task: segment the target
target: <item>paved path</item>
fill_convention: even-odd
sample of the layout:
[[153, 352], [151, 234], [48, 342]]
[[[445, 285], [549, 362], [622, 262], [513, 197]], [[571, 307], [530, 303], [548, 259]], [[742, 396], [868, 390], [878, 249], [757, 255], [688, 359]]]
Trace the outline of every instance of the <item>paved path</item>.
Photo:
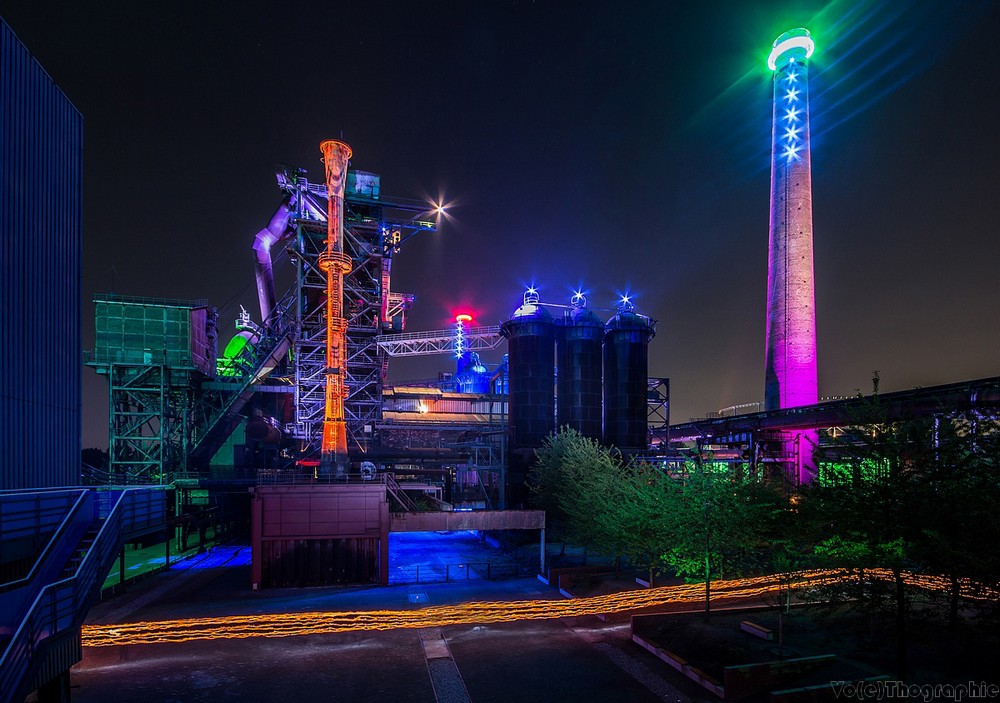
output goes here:
[[[589, 617], [365, 632], [349, 632], [277, 638], [257, 638], [84, 648], [84, 660], [72, 671], [73, 698], [78, 703], [237, 701], [420, 701], [430, 703], [582, 702], [594, 700], [628, 703], [705, 700], [692, 686], [688, 691], [674, 688], [657, 671], [659, 663], [629, 641], [626, 628]], [[286, 589], [253, 593], [246, 588], [246, 567], [222, 567], [159, 575], [124, 596], [98, 605], [89, 622], [139, 622], [166, 616], [198, 616], [353, 609], [418, 609], [477, 601], [506, 601], [553, 599], [553, 604], [564, 602], [554, 590], [542, 587], [536, 579], [378, 588]]]
[[[590, 616], [473, 624], [426, 623], [423, 627], [391, 630], [338, 632], [282, 637], [255, 637], [84, 648], [84, 660], [72, 670], [73, 699], [77, 703], [264, 701], [376, 701], [443, 703], [534, 703], [603, 701], [629, 703], [707, 701], [700, 689], [681, 681], [675, 689], [660, 663], [630, 641], [628, 630], [621, 622], [604, 623]], [[413, 612], [485, 601], [510, 602], [515, 609], [527, 601], [568, 604], [561, 596], [532, 577], [514, 580], [352, 587], [249, 591], [249, 567], [218, 549], [200, 557], [195, 568], [161, 573], [131, 587], [126, 593], [95, 606], [87, 623], [102, 625], [199, 618], [257, 617], [354, 611]], [[477, 541], [456, 540], [460, 550], [448, 558], [476, 559], [489, 547]], [[432, 551], [420, 557], [425, 545], [413, 543], [410, 559], [434, 560], [441, 556]]]

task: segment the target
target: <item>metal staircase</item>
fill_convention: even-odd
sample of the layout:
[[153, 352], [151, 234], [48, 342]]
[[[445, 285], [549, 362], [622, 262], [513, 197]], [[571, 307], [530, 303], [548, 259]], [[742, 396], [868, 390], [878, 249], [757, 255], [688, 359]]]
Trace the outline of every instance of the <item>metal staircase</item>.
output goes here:
[[[81, 660], [80, 628], [125, 540], [164, 529], [166, 525], [166, 493], [159, 486], [104, 490], [78, 489], [0, 494], [0, 515], [15, 515], [16, 519], [3, 525], [0, 538], [12, 542], [30, 535], [48, 535], [45, 544], [25, 576], [0, 586], [0, 630], [5, 636], [0, 642], [0, 703], [21, 703], [30, 692], [63, 677], [72, 665]], [[67, 505], [61, 520], [52, 519], [59, 504]]]
[[403, 508], [403, 512], [416, 512], [416, 505], [412, 498], [408, 496], [391, 474], [382, 474], [386, 487], [387, 493]]

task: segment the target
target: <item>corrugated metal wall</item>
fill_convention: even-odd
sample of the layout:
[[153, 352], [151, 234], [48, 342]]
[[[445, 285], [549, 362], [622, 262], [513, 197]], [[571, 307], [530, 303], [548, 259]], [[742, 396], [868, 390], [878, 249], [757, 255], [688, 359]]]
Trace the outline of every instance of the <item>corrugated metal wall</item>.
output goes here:
[[79, 484], [81, 399], [80, 275], [82, 226], [82, 116], [5, 23], [0, 20], [0, 327], [0, 489]]

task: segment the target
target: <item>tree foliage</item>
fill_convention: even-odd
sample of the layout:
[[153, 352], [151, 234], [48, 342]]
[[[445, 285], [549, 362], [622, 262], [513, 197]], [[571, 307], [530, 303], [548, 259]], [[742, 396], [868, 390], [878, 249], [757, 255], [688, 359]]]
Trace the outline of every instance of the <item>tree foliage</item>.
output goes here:
[[712, 579], [739, 576], [758, 569], [766, 552], [773, 521], [782, 509], [783, 497], [765, 482], [749, 477], [742, 467], [718, 469], [712, 462], [697, 456], [684, 478], [669, 485], [670, 520], [673, 531], [673, 542], [662, 558], [677, 574], [701, 580], [706, 588], [705, 613], [710, 613]]
[[696, 459], [681, 476], [669, 475], [656, 465], [622, 461], [620, 455], [566, 427], [540, 448], [531, 481], [535, 504], [547, 510], [550, 523], [559, 525], [570, 539], [582, 545], [629, 557], [634, 565], [648, 570], [651, 581], [656, 573], [667, 568], [676, 574], [704, 580], [743, 572], [760, 562], [764, 539], [778, 503], [778, 494], [758, 481], [748, 479], [742, 471], [732, 472], [726, 466]]
[[983, 415], [956, 414], [888, 420], [888, 410], [876, 394], [853, 426], [825, 447], [820, 463], [822, 469], [819, 483], [802, 491], [802, 514], [818, 565], [847, 568], [857, 577], [829, 590], [827, 597], [849, 603], [867, 615], [873, 627], [880, 618], [891, 617], [895, 625], [897, 649], [897, 674], [902, 677], [907, 671], [907, 635], [915, 596], [922, 600], [921, 614], [927, 613], [932, 597], [905, 586], [906, 572], [938, 573], [950, 578], [949, 617], [953, 625], [958, 619], [960, 581], [966, 579], [995, 583], [998, 573], [994, 546], [1000, 534], [992, 514], [1000, 497], [997, 479], [997, 422]]
[[[629, 558], [634, 565], [653, 573], [665, 571], [706, 583], [706, 613], [710, 608], [712, 579], [755, 573], [787, 574], [812, 566], [842, 568], [855, 576], [823, 595], [837, 602], [845, 602], [865, 613], [873, 624], [888, 617], [895, 621], [900, 672], [905, 672], [905, 640], [915, 595], [920, 599], [920, 614], [945, 611], [953, 626], [971, 603], [960, 596], [971, 582], [994, 588], [1000, 580], [1000, 522], [994, 518], [1000, 499], [1000, 422], [995, 415], [969, 411], [899, 420], [876, 395], [848, 428], [839, 428], [818, 454], [819, 478], [812, 485], [799, 487], [791, 494], [750, 473], [743, 465], [715, 462], [711, 456], [693, 455], [680, 471], [667, 473], [662, 466], [622, 461], [620, 454], [567, 428], [547, 440], [537, 454], [538, 460], [531, 477], [534, 503], [548, 512], [548, 524], [578, 544]], [[923, 572], [946, 576], [953, 586], [944, 597], [917, 591], [906, 584], [906, 574]]]

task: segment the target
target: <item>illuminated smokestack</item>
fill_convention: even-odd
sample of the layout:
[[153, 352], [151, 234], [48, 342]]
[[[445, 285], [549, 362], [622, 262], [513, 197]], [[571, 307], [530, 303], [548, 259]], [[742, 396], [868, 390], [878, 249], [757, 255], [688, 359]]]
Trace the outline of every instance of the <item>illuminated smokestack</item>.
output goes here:
[[351, 271], [352, 265], [351, 257], [343, 253], [343, 198], [348, 162], [353, 152], [346, 143], [336, 140], [328, 140], [321, 143], [320, 147], [325, 165], [328, 194], [328, 223], [326, 251], [318, 257], [318, 266], [327, 276], [326, 305], [327, 330], [325, 411], [322, 438], [320, 472], [324, 474], [334, 473], [339, 476], [345, 474], [349, 468], [344, 403], [348, 391], [346, 383], [346, 321], [343, 316], [343, 276]]
[[[787, 31], [776, 39], [768, 59], [768, 66], [773, 72], [773, 99], [767, 319], [766, 338], [765, 411], [814, 404], [818, 399], [816, 340], [809, 106], [808, 61], [815, 47], [807, 29], [798, 28]], [[808, 482], [814, 475], [811, 444], [815, 443], [815, 432], [808, 441], [800, 441], [795, 451], [798, 458], [794, 472], [799, 482]]]

